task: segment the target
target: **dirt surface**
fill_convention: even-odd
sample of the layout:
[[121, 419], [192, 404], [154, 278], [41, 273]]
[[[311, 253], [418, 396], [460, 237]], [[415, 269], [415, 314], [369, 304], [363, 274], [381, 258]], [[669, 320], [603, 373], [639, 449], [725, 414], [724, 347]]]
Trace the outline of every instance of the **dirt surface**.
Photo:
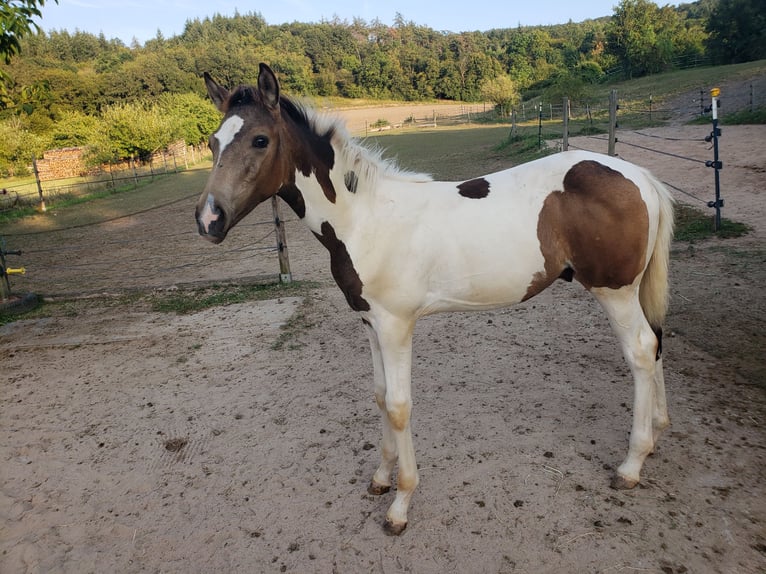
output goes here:
[[[318, 282], [305, 296], [221, 307], [188, 315], [161, 314], [116, 298], [75, 300], [49, 318], [18, 321], [0, 328], [2, 415], [0, 422], [0, 572], [117, 572], [634, 573], [753, 573], [766, 571], [765, 397], [764, 336], [766, 126], [723, 128], [721, 174], [726, 216], [752, 225], [753, 232], [745, 238], [673, 244], [672, 303], [666, 329], [665, 365], [672, 425], [645, 466], [640, 487], [629, 492], [609, 489], [610, 474], [626, 453], [632, 398], [631, 378], [603, 315], [591, 297], [578, 286], [561, 283], [522, 305], [503, 311], [432, 316], [418, 323], [413, 356], [414, 434], [422, 480], [409, 512], [410, 526], [400, 538], [385, 537], [380, 526], [392, 496], [370, 497], [365, 488], [379, 460], [379, 418], [371, 392], [372, 369], [363, 327], [330, 279], [327, 254], [303, 226], [290, 216], [286, 229], [294, 277]], [[28, 276], [14, 279], [14, 288], [57, 297], [256, 277], [278, 272], [269, 234], [270, 205], [261, 206], [219, 247], [197, 238], [191, 212], [205, 174], [188, 173], [188, 194], [169, 196], [162, 207], [95, 225], [9, 238], [9, 247], [23, 249]], [[713, 171], [697, 163], [628, 146], [629, 142], [704, 161], [713, 157], [703, 139], [711, 128], [698, 126], [620, 133], [619, 155], [650, 168], [675, 187], [677, 199], [701, 207], [712, 197]], [[606, 141], [579, 137], [572, 144], [605, 152]], [[23, 233], [43, 229], [43, 224], [28, 224]]]

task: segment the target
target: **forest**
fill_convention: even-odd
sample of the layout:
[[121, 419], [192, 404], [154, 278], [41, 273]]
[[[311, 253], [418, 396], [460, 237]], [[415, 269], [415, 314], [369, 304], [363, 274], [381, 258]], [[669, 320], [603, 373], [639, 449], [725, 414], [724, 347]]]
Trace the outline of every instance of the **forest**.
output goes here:
[[278, 74], [285, 92], [306, 97], [427, 101], [431, 100], [490, 101], [504, 107], [532, 94], [587, 99], [589, 85], [693, 66], [735, 63], [766, 58], [766, 19], [761, 0], [702, 0], [677, 6], [659, 6], [648, 0], [622, 0], [610, 14], [598, 19], [539, 27], [513, 27], [458, 33], [438, 31], [406, 20], [400, 13], [392, 24], [359, 20], [269, 25], [258, 12], [188, 20], [182, 33], [167, 39], [161, 34], [141, 45], [79, 31], [36, 32], [20, 39], [18, 53], [0, 64], [0, 175], [20, 174], [29, 168], [30, 158], [46, 149], [87, 145], [93, 162], [144, 157], [180, 138], [193, 145], [202, 141], [216, 128], [220, 116], [206, 98], [200, 75], [206, 70], [227, 86], [254, 82], [260, 61], [268, 62]]

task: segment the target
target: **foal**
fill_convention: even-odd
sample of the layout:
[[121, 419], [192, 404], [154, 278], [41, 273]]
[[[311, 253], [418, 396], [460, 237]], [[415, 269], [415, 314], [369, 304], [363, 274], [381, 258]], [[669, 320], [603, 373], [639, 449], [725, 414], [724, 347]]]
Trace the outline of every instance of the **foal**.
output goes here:
[[588, 152], [566, 152], [464, 182], [438, 182], [425, 175], [404, 172], [351, 139], [338, 121], [325, 118], [281, 95], [277, 79], [269, 67], [261, 63], [257, 86], [241, 86], [230, 93], [205, 74], [209, 96], [224, 115], [220, 127], [209, 139], [215, 162], [195, 212], [200, 234], [215, 243], [222, 242], [230, 230], [258, 204], [275, 195], [282, 197], [329, 251], [332, 274], [352, 309], [360, 313], [371, 343], [375, 398], [383, 416], [382, 460], [371, 481], [368, 492], [380, 495], [391, 489], [394, 466], [399, 463], [395, 498], [387, 513], [385, 528], [391, 534], [400, 534], [407, 525], [407, 508], [419, 480], [410, 428], [412, 343], [416, 319], [435, 312], [492, 309], [512, 305], [533, 297], [557, 279], [576, 280], [598, 300], [618, 338], [634, 379], [633, 419], [628, 452], [611, 483], [616, 489], [636, 486], [642, 465], [668, 421], [661, 357], [662, 324], [667, 308], [668, 257], [673, 227], [672, 199], [663, 185], [645, 170], [619, 159]]

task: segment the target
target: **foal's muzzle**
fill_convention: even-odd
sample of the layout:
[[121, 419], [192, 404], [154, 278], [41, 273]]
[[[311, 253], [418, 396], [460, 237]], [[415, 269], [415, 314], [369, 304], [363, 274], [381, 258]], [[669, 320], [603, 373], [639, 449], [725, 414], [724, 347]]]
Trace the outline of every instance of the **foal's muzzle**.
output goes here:
[[226, 217], [224, 211], [216, 204], [213, 196], [209, 194], [201, 209], [199, 206], [196, 211], [196, 218], [199, 234], [214, 243], [220, 243], [226, 236], [227, 232]]

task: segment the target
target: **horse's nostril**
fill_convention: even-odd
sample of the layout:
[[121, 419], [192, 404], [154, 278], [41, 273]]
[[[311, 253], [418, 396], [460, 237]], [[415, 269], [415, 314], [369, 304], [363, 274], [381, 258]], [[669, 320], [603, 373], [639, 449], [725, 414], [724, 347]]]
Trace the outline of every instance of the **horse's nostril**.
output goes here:
[[209, 194], [201, 210], [199, 208], [196, 217], [200, 234], [206, 236], [222, 237], [225, 233], [225, 214], [216, 203], [212, 195]]

